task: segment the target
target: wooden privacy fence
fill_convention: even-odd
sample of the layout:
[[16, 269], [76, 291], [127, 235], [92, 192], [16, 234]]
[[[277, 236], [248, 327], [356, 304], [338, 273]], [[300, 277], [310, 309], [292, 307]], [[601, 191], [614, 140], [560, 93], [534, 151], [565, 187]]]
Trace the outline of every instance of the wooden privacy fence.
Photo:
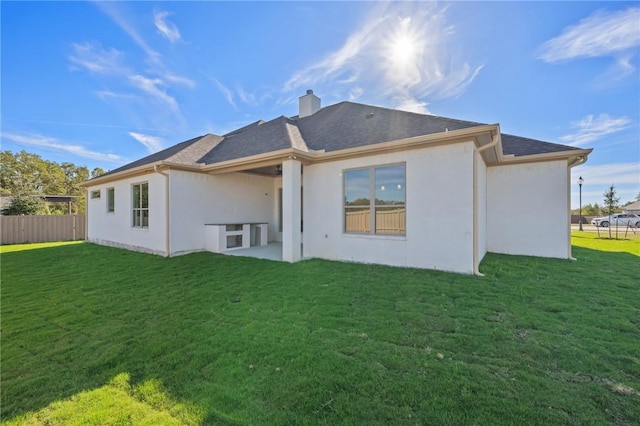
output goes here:
[[[404, 207], [399, 209], [380, 209], [376, 210], [376, 233], [389, 234], [405, 234], [406, 230], [406, 216]], [[369, 209], [364, 210], [350, 211], [346, 211], [345, 224], [346, 229], [350, 232], [360, 232], [365, 233], [370, 231], [370, 222], [371, 218]]]
[[0, 216], [0, 244], [7, 244], [34, 243], [46, 242], [80, 240], [85, 239], [86, 233], [85, 215], [36, 215], [34, 216]]

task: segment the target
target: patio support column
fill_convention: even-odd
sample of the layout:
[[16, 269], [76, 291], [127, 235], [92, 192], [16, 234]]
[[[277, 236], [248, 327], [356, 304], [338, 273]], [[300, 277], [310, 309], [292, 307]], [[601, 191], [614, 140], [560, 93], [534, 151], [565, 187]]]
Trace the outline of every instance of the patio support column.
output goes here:
[[282, 166], [282, 213], [283, 217], [282, 250], [283, 260], [292, 263], [301, 260], [301, 245], [302, 241], [301, 228], [301, 162], [294, 158], [283, 161]]

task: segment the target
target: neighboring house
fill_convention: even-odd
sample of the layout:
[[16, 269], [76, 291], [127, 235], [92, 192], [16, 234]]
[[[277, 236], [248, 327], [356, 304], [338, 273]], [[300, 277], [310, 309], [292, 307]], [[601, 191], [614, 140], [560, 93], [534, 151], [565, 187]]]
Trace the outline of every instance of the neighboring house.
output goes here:
[[636, 201], [623, 207], [622, 209], [623, 213], [628, 214], [636, 214], [640, 215], [640, 201]]
[[562, 258], [571, 258], [570, 233], [570, 168], [585, 162], [592, 149], [580, 149], [501, 133], [498, 123], [489, 125], [346, 102], [320, 108], [320, 99], [310, 91], [300, 98], [299, 116], [256, 122], [222, 136], [209, 134], [191, 139], [83, 183], [88, 192], [88, 241], [168, 256], [205, 250], [223, 251], [228, 247], [281, 241], [283, 261], [294, 262], [308, 257], [474, 273], [486, 252]]

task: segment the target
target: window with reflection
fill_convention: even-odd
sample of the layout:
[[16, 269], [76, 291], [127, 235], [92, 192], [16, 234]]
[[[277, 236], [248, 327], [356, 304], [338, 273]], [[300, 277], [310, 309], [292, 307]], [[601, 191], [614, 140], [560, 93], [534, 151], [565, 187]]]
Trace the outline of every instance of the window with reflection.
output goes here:
[[107, 188], [106, 192], [107, 194], [107, 212], [111, 213], [115, 211], [115, 190], [112, 186], [112, 188]]
[[133, 198], [133, 227], [143, 228], [147, 228], [149, 225], [148, 191], [148, 183], [135, 184], [132, 186]]
[[344, 229], [346, 233], [380, 234], [393, 235], [406, 235], [406, 216], [405, 201], [406, 197], [405, 180], [405, 164], [391, 165], [347, 170], [343, 172], [344, 180]]

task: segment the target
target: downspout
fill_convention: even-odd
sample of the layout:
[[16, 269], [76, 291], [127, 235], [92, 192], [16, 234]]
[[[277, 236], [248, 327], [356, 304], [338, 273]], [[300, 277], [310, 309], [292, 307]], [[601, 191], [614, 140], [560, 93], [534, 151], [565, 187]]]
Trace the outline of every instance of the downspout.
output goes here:
[[478, 191], [477, 184], [478, 186], [477, 177], [478, 171], [477, 158], [477, 154], [485, 150], [496, 146], [499, 140], [497, 131], [490, 143], [474, 150], [473, 161], [473, 274], [477, 276], [484, 276], [484, 274], [480, 273], [479, 269], [478, 224]]
[[85, 199], [85, 238], [85, 242], [89, 242], [89, 205], [88, 188], [85, 187], [84, 195]]
[[169, 174], [166, 173], [159, 170], [159, 166], [155, 164], [154, 168], [154, 172], [158, 173], [165, 177], [165, 257], [170, 257], [170, 211], [169, 188]]
[[578, 260], [572, 256], [571, 237], [571, 195], [571, 169], [576, 166], [586, 163], [586, 156], [582, 156], [577, 158], [575, 162], [568, 165], [567, 172], [567, 205], [568, 219], [567, 234], [568, 248], [569, 260]]

